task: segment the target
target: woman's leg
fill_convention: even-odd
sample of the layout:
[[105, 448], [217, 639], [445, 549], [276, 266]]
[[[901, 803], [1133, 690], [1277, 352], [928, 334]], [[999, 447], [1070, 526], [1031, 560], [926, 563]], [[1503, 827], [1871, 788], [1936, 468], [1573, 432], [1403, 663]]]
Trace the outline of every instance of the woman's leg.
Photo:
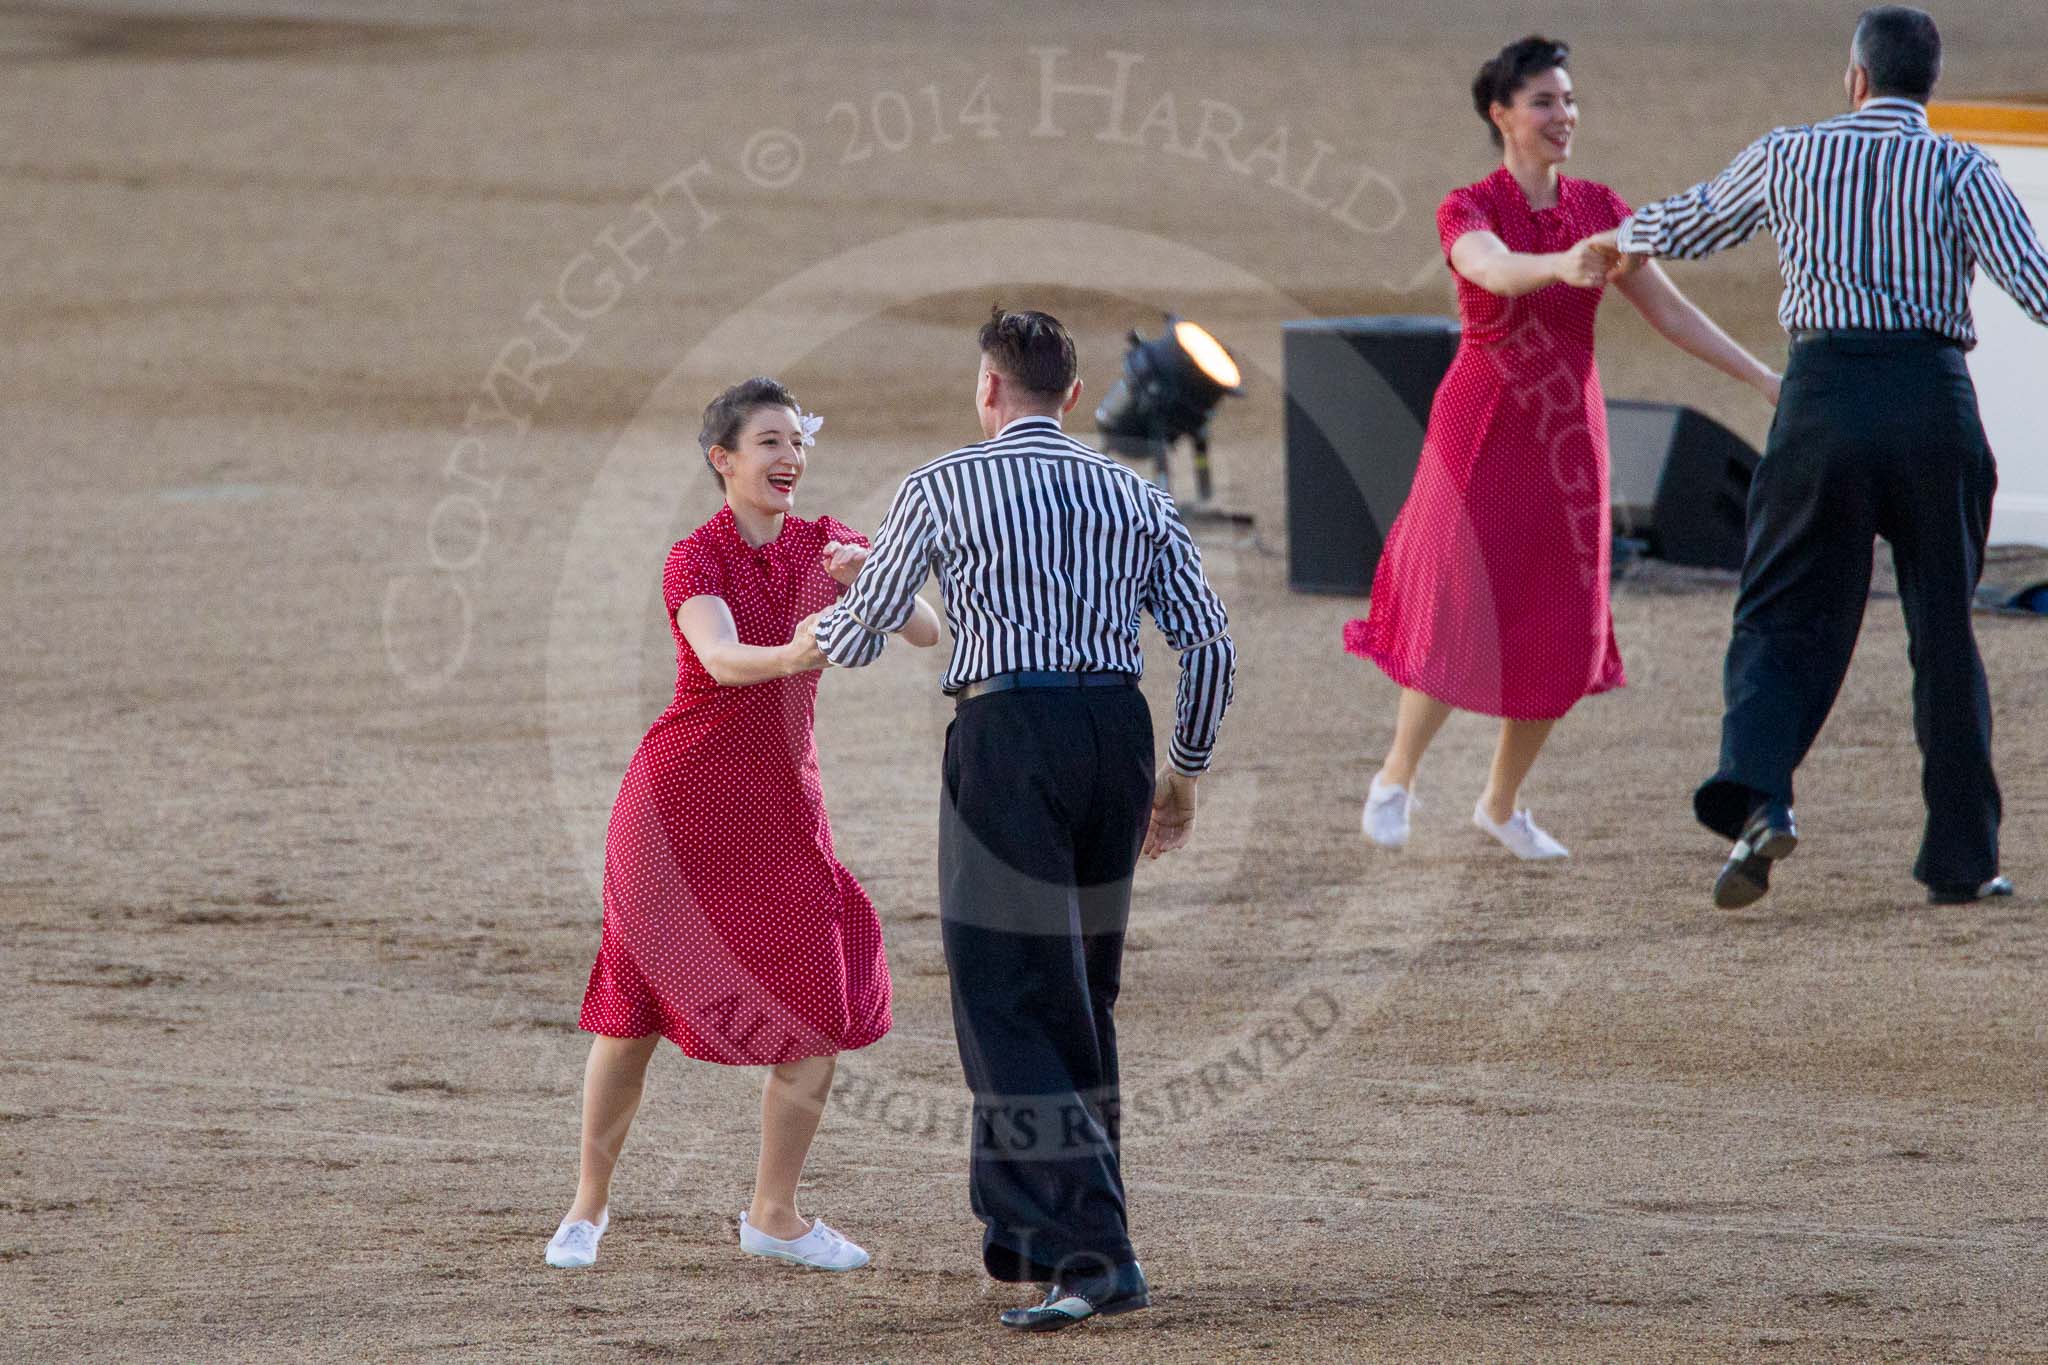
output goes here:
[[611, 1176], [630, 1125], [642, 1097], [647, 1066], [661, 1038], [657, 1033], [630, 1040], [599, 1035], [594, 1038], [587, 1065], [584, 1092], [580, 1176], [576, 1197], [566, 1221], [597, 1221], [607, 1208]]
[[762, 1137], [755, 1190], [746, 1221], [757, 1230], [780, 1240], [800, 1238], [809, 1228], [797, 1211], [796, 1194], [801, 1170], [828, 1099], [837, 1058], [829, 1054], [771, 1067], [764, 1085], [762, 1105]]
[[1399, 701], [1394, 743], [1378, 775], [1383, 784], [1411, 787], [1425, 751], [1452, 712], [1451, 706], [1416, 690], [1403, 688]]
[[1504, 720], [1492, 764], [1487, 788], [1480, 802], [1488, 818], [1498, 824], [1505, 824], [1514, 814], [1519, 791], [1556, 722], [1552, 720]]

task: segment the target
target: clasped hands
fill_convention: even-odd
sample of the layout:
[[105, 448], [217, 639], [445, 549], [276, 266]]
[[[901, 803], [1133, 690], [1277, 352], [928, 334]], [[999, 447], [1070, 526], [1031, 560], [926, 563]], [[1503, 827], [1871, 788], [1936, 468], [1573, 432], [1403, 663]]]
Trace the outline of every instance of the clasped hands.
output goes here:
[[1588, 237], [1558, 255], [1560, 281], [1577, 287], [1592, 288], [1608, 283], [1616, 283], [1641, 269], [1650, 258], [1645, 254], [1625, 252], [1618, 245], [1618, 230], [1611, 229]]
[[[816, 643], [816, 628], [827, 607], [809, 616], [797, 624], [787, 649], [791, 654], [792, 671], [801, 672], [827, 668], [831, 662]], [[869, 549], [860, 545], [829, 541], [821, 552], [820, 567], [840, 584], [851, 587], [869, 554]]]
[[853, 584], [870, 553], [868, 548], [855, 544], [828, 541], [821, 552], [820, 563], [824, 571], [842, 585], [849, 586]]
[[[1146, 859], [1155, 859], [1187, 844], [1195, 821], [1197, 779], [1183, 774], [1169, 766], [1160, 771], [1141, 852]], [[851, 586], [870, 552], [864, 546], [829, 542], [821, 553], [821, 567], [839, 583]], [[798, 624], [790, 648], [798, 653], [800, 661], [805, 668], [822, 668], [830, 664], [814, 641], [821, 610]]]

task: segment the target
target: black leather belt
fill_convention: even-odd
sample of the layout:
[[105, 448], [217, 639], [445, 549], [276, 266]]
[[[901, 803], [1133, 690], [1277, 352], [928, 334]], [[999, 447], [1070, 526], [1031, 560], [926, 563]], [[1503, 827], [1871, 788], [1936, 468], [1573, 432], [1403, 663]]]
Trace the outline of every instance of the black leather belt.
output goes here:
[[995, 693], [1015, 689], [1050, 689], [1096, 687], [1135, 687], [1139, 681], [1136, 674], [1120, 671], [1044, 671], [1024, 670], [998, 674], [966, 684], [955, 695], [956, 704]]
[[1798, 328], [1790, 331], [1789, 336], [1793, 344], [1825, 343], [1830, 341], [1849, 342], [1885, 341], [1890, 342], [1916, 342], [1935, 345], [1962, 346], [1959, 340], [1944, 333], [1931, 329]]

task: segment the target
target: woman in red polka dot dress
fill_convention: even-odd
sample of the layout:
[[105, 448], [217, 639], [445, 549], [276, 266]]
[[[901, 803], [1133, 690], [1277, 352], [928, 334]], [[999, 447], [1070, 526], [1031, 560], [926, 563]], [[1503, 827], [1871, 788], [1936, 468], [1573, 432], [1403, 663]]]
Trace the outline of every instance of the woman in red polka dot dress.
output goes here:
[[[727, 496], [721, 512], [670, 550], [662, 593], [678, 654], [677, 694], [630, 762], [612, 813], [606, 847], [602, 940], [583, 1004], [580, 1025], [595, 1035], [585, 1078], [581, 1176], [575, 1201], [547, 1249], [549, 1265], [589, 1266], [608, 1223], [608, 1186], [655, 1047], [666, 1036], [693, 1059], [768, 1068], [762, 1104], [763, 1133], [753, 1201], [740, 1220], [740, 1245], [749, 1252], [822, 1269], [849, 1270], [867, 1263], [867, 1253], [819, 1220], [806, 1223], [796, 1209], [797, 1181], [829, 1091], [837, 1053], [877, 1041], [891, 1026], [891, 985], [876, 911], [862, 888], [834, 856], [813, 738], [814, 702], [824, 658], [812, 638], [815, 619], [851, 583], [866, 555], [866, 539], [830, 516], [809, 522], [791, 515], [818, 419], [804, 416], [782, 384], [760, 377], [730, 388], [707, 408], [700, 443]], [[920, 601], [902, 638], [929, 647], [940, 638], [936, 612]]]
[[1562, 858], [1568, 851], [1517, 805], [1520, 788], [1555, 722], [1584, 697], [1625, 683], [1608, 602], [1610, 536], [1605, 402], [1593, 353], [1595, 315], [1606, 284], [1612, 281], [1657, 331], [1681, 348], [1776, 400], [1778, 376], [1718, 329], [1655, 268], [1617, 258], [1609, 242], [1589, 240], [1617, 226], [1630, 210], [1620, 196], [1599, 183], [1562, 176], [1578, 118], [1565, 44], [1534, 36], [1510, 45], [1483, 67], [1473, 87], [1474, 104], [1504, 156], [1493, 175], [1449, 194], [1437, 213], [1441, 241], [1454, 273], [1463, 330], [1459, 350], [1435, 398], [1412, 491], [1388, 534], [1365, 619], [1346, 623], [1345, 648], [1375, 663], [1402, 688], [1393, 747], [1372, 783], [1362, 820], [1369, 839], [1396, 848], [1408, 840], [1414, 777], [1429, 742], [1455, 708], [1503, 718], [1489, 781], [1474, 810], [1474, 823], [1524, 859]]

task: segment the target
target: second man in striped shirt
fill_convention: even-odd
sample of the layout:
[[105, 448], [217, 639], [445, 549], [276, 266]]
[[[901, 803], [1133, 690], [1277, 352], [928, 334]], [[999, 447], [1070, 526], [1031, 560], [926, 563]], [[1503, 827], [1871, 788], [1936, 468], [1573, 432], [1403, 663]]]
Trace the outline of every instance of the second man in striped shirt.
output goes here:
[[1855, 111], [1811, 126], [1781, 128], [1756, 141], [1718, 178], [1637, 211], [1612, 234], [1613, 249], [1630, 257], [1702, 258], [1767, 230], [1776, 238], [1785, 289], [1778, 316], [1792, 338], [1779, 409], [1748, 497], [1746, 556], [1724, 676], [1725, 708], [1719, 770], [1694, 795], [1700, 822], [1736, 841], [1713, 892], [1718, 906], [1739, 909], [1766, 894], [1772, 863], [1794, 850], [1793, 777], [1831, 709], [1856, 644], [1870, 585], [1874, 538], [1891, 542], [1909, 637], [1927, 819], [1914, 873], [1937, 904], [1965, 903], [2014, 890], [1998, 872], [2001, 801], [1991, 762], [1991, 700], [1969, 613], [1982, 567], [1996, 472], [1963, 353], [1976, 342], [1968, 298], [1978, 265], [2036, 321], [2048, 325], [2048, 257], [2022, 206], [1987, 155], [1931, 131], [1924, 107], [1941, 70], [1940, 36], [1931, 16], [1890, 4], [1865, 11], [1856, 29], [1844, 87]]

